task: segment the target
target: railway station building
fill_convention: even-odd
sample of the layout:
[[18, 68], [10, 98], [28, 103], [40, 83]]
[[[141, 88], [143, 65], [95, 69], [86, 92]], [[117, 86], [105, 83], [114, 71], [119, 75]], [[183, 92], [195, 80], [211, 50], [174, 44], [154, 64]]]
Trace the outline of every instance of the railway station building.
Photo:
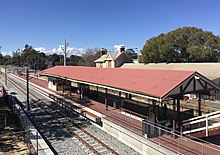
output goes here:
[[127, 54], [125, 50], [125, 46], [121, 46], [119, 50], [120, 51], [115, 52], [111, 52], [106, 50], [105, 48], [101, 48], [99, 51], [100, 55], [102, 55], [98, 59], [94, 61], [96, 65], [96, 67], [101, 68], [117, 68], [124, 64], [125, 63], [132, 63], [133, 61]]
[[[100, 68], [76, 66], [55, 66], [41, 72], [41, 76], [48, 76], [48, 88], [56, 91], [60, 91], [63, 93], [78, 93], [81, 100], [84, 100], [89, 104], [89, 100], [86, 100], [90, 98], [106, 105], [106, 109], [110, 106], [132, 114], [138, 116], [144, 120], [161, 123], [166, 122], [168, 126], [174, 130], [179, 130], [181, 133], [184, 129], [182, 122], [187, 119], [197, 116], [201, 116], [206, 111], [203, 111], [202, 98], [205, 95], [212, 95], [213, 90], [214, 92], [220, 89], [220, 87], [215, 83], [196, 71], [173, 70], [157, 69], [139, 69], [117, 68]], [[184, 94], [195, 94], [199, 97], [195, 104], [196, 110], [187, 109], [180, 106], [184, 100]]]

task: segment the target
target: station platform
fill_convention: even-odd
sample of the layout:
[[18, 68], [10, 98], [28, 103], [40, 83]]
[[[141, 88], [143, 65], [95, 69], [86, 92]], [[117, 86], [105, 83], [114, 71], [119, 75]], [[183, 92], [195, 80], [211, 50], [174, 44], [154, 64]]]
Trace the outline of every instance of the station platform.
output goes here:
[[[48, 89], [48, 82], [46, 79], [34, 77], [30, 77], [29, 81], [32, 86], [54, 97], [59, 99], [60, 101], [65, 100], [65, 102], [73, 106], [92, 120], [98, 123], [102, 119], [108, 120], [112, 123], [124, 128], [142, 138], [144, 137], [142, 129], [142, 119], [131, 114], [127, 113], [115, 108], [110, 106], [106, 109], [105, 104], [96, 101], [91, 99], [87, 100], [80, 100], [79, 94], [72, 93], [59, 91], [55, 91]], [[178, 154], [195, 154], [195, 152], [201, 152], [197, 154], [202, 153], [203, 149], [208, 154], [220, 154], [220, 147], [216, 145], [210, 143], [202, 142], [195, 142], [191, 140], [184, 139], [183, 137], [178, 138], [168, 135], [164, 135], [164, 136], [149, 138], [146, 137], [146, 139], [155, 142], [159, 142], [158, 144], [171, 151], [178, 149]], [[19, 76], [20, 79], [26, 80], [24, 76]], [[204, 147], [205, 144], [208, 147]], [[15, 76], [17, 75], [12, 75]]]

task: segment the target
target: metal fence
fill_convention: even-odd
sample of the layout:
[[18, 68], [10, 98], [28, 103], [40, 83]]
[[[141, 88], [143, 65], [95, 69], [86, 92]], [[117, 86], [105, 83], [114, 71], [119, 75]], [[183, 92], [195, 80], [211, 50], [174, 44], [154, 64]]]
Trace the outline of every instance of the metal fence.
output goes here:
[[200, 155], [198, 154], [205, 155], [219, 155], [220, 153], [220, 147], [213, 145], [213, 144], [194, 137], [187, 136], [183, 136], [177, 131], [173, 132], [172, 129], [166, 127], [161, 125], [144, 119], [136, 118], [132, 118], [132, 115], [128, 116], [117, 112], [113, 110], [109, 111], [107, 111], [103, 110], [103, 114], [105, 115], [105, 119], [106, 119], [136, 134], [145, 138], [150, 141], [171, 151], [178, 154], [193, 154]]
[[24, 130], [25, 136], [25, 141], [27, 145], [28, 152], [31, 154], [46, 154], [45, 152], [45, 148], [42, 148], [40, 144], [39, 143], [42, 139], [41, 135], [35, 128], [27, 116], [26, 113], [23, 108], [19, 105], [20, 103], [17, 99], [16, 97], [12, 96], [8, 96], [8, 102], [11, 103], [13, 111], [14, 114], [17, 115], [18, 118], [21, 125]]
[[174, 150], [179, 154], [194, 154], [209, 155], [220, 154], [220, 147], [219, 147], [208, 142], [194, 137], [188, 136], [183, 136], [178, 132], [174, 132], [168, 128], [165, 127], [158, 124], [153, 123], [145, 121], [143, 123], [143, 132], [146, 138], [147, 138], [155, 143], [164, 147], [168, 149]]

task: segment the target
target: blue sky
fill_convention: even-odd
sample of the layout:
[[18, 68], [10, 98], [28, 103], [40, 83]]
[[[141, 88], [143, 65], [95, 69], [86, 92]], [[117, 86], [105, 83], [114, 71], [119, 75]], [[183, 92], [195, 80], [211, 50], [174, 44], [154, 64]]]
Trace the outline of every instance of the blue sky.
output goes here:
[[41, 49], [45, 51], [56, 51], [60, 45], [64, 43], [65, 37], [69, 43], [69, 47], [79, 53], [81, 49], [98, 47], [99, 48], [103, 47], [111, 50], [116, 45], [122, 44], [129, 48], [135, 48], [142, 49], [147, 39], [162, 33], [166, 33], [177, 28], [187, 26], [193, 26], [201, 28], [204, 30], [213, 32], [216, 35], [220, 35], [220, 0], [0, 0], [0, 44], [1, 48], [0, 52], [4, 54], [13, 51], [24, 48], [25, 44], [29, 44], [35, 48]]

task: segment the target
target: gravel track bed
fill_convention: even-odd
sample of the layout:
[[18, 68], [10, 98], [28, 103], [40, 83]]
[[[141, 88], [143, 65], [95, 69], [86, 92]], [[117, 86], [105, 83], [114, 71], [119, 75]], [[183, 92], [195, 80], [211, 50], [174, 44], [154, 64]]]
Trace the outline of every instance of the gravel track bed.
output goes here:
[[[73, 140], [73, 136], [68, 133], [65, 131], [63, 131], [63, 128], [59, 126], [61, 124], [54, 119], [50, 120], [47, 115], [45, 119], [47, 120], [47, 122], [43, 125], [41, 130], [45, 130], [43, 133], [48, 139], [51, 143], [54, 148], [56, 149], [59, 154], [81, 154], [86, 155], [91, 153], [91, 151], [85, 152], [83, 148], [83, 145], [77, 140]], [[112, 136], [98, 128], [93, 125], [86, 120], [81, 117], [79, 117], [69, 110], [63, 109], [58, 110], [63, 113], [67, 114], [68, 117], [73, 119], [76, 123], [85, 129], [93, 135], [105, 143], [112, 148], [121, 155], [141, 155], [133, 149], [129, 147]], [[52, 106], [56, 103], [51, 103]], [[59, 108], [57, 105], [55, 107]], [[49, 131], [46, 130], [48, 129], [49, 127]], [[44, 123], [45, 121], [42, 120]]]
[[[88, 155], [92, 153], [91, 151], [85, 152], [85, 149], [82, 149], [83, 146], [82, 146], [81, 142], [74, 138], [74, 136], [64, 129], [62, 125], [60, 125], [60, 122], [59, 122], [50, 115], [46, 114], [41, 109], [37, 108], [32, 108], [32, 110], [30, 113], [30, 117], [35, 123], [37, 127], [42, 133], [49, 141], [54, 148], [56, 150], [58, 154], [65, 155], [75, 154], [78, 155]], [[77, 117], [76, 115], [72, 115], [72, 117]]]
[[139, 153], [130, 147], [118, 140], [109, 134], [105, 132], [97, 127], [93, 125], [89, 125], [91, 126], [88, 126], [84, 129], [86, 130], [99, 139], [112, 148], [121, 155], [140, 155], [140, 153]]
[[[84, 126], [84, 129], [93, 135], [106, 144], [112, 148], [121, 155], [141, 155], [138, 152], [126, 145], [109, 134], [107, 133], [95, 126], [90, 123], [85, 123], [86, 120], [83, 119], [81, 118], [77, 118], [81, 121], [83, 121], [84, 120], [84, 123], [81, 124]], [[73, 113], [68, 110], [62, 109], [62, 112], [67, 114], [67, 112], [69, 117], [69, 115], [73, 115]], [[74, 122], [77, 122], [77, 119], [74, 119]]]

